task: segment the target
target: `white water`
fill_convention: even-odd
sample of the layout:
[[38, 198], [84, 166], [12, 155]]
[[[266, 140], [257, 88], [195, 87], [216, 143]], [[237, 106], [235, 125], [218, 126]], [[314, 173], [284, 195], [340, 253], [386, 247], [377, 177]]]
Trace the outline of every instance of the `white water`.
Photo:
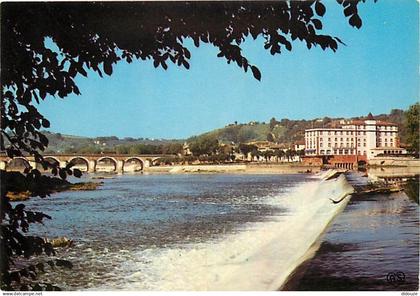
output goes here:
[[[279, 216], [268, 222], [249, 223], [240, 233], [227, 235], [215, 241], [176, 248], [143, 250], [133, 255], [134, 260], [126, 262], [122, 267], [128, 275], [120, 288], [127, 290], [231, 290], [276, 290], [280, 288], [294, 269], [310, 255], [311, 249], [325, 229], [335, 216], [343, 210], [350, 198], [347, 194], [352, 193], [353, 189], [347, 182], [343, 175], [336, 179], [327, 181], [323, 180], [332, 174], [329, 172], [320, 177], [319, 181], [307, 183], [271, 201], [288, 209], [287, 215]], [[346, 196], [340, 203], [334, 205], [330, 199], [339, 200]]]

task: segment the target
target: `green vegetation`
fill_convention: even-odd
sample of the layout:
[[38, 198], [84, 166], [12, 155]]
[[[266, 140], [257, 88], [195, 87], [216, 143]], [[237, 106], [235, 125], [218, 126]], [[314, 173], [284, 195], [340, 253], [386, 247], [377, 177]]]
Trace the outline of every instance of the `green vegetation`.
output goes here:
[[[310, 120], [296, 120], [286, 119], [276, 120], [273, 116], [268, 123], [251, 122], [244, 124], [238, 124], [237, 122], [230, 124], [223, 128], [217, 129], [194, 137], [187, 140], [189, 142], [197, 138], [210, 136], [215, 137], [222, 143], [244, 143], [256, 141], [267, 141], [286, 144], [284, 145], [289, 146], [299, 141], [303, 141], [305, 129], [325, 127], [332, 127], [339, 124], [339, 121], [347, 118], [331, 118], [327, 117]], [[388, 114], [381, 114], [373, 116], [377, 120], [387, 121], [395, 123], [399, 126], [401, 143], [410, 143], [410, 141], [418, 139], [418, 104], [417, 104], [411, 107], [409, 111], [405, 112], [399, 109], [394, 109]], [[410, 124], [405, 123], [405, 117], [410, 118]], [[365, 118], [363, 116], [359, 117], [349, 118], [356, 120]], [[409, 133], [412, 135], [410, 139]]]
[[406, 142], [410, 151], [417, 153], [419, 152], [419, 136], [420, 104], [418, 103], [415, 104], [410, 106], [408, 110], [404, 113], [405, 117], [404, 123]]
[[45, 154], [54, 154], [58, 153], [67, 154], [98, 154], [102, 153], [117, 154], [177, 154], [182, 153], [183, 140], [159, 140], [126, 138], [120, 139], [114, 136], [106, 137], [98, 137], [94, 138], [70, 136], [71, 135], [63, 135], [59, 133], [54, 133], [43, 131], [49, 141], [48, 149], [45, 152]]
[[[344, 118], [333, 118], [325, 117], [321, 119], [305, 120], [296, 120], [284, 119], [278, 120], [271, 118], [268, 124], [257, 122], [250, 122], [246, 124], [230, 124], [223, 128], [218, 129], [196, 136], [190, 138], [186, 140], [190, 145], [193, 144], [192, 151], [195, 155], [209, 155], [214, 153], [215, 149], [209, 146], [203, 147], [209, 139], [216, 140], [221, 144], [233, 144], [246, 143], [256, 141], [267, 141], [285, 144], [286, 147], [294, 144], [295, 142], [304, 140], [304, 130], [309, 128], [324, 127], [328, 127], [332, 126]], [[45, 153], [71, 153], [94, 154], [102, 153], [133, 154], [171, 154], [176, 155], [182, 153], [182, 145], [185, 140], [146, 139], [142, 138], [137, 139], [131, 138], [126, 138], [120, 139], [114, 136], [90, 138], [73, 136], [56, 133], [44, 132], [49, 141], [49, 146]], [[418, 132], [419, 104], [414, 104], [409, 110], [405, 111], [398, 109], [394, 109], [388, 114], [382, 114], [374, 116], [375, 119], [397, 123], [399, 127], [401, 142], [410, 146], [412, 151], [419, 151], [413, 148], [418, 147]], [[364, 117], [355, 117], [351, 119], [361, 119]]]

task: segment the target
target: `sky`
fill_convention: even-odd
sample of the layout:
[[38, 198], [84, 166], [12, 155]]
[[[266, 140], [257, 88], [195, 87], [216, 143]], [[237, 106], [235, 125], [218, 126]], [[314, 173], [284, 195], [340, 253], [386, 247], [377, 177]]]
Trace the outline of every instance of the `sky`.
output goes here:
[[364, 24], [359, 30], [350, 26], [343, 14], [341, 7], [334, 1], [324, 1], [328, 10], [323, 18], [323, 33], [339, 37], [347, 46], [340, 46], [336, 53], [318, 48], [308, 50], [302, 42], [294, 42], [292, 51], [273, 56], [263, 48], [263, 40], [248, 40], [243, 46], [243, 52], [250, 62], [258, 66], [262, 74], [261, 82], [254, 79], [249, 70], [247, 74], [234, 64], [228, 65], [224, 59], [216, 57], [218, 50], [208, 45], [195, 48], [191, 42], [187, 44], [192, 54], [190, 71], [170, 64], [168, 70], [154, 68], [151, 61], [140, 61], [129, 64], [121, 62], [115, 66], [112, 76], [101, 78], [93, 72], [88, 72], [88, 78], [77, 76], [76, 81], [82, 94], [69, 96], [64, 99], [49, 97], [38, 106], [40, 111], [51, 123], [50, 131], [89, 137], [106, 136], [156, 138], [185, 138], [221, 127], [234, 122], [245, 123], [251, 121], [269, 122], [270, 118], [309, 119], [324, 117], [348, 117], [366, 115], [370, 112], [374, 114], [387, 113], [392, 109], [405, 109], [419, 100], [419, 6], [416, 0], [389, 0], [369, 1], [359, 4], [359, 12]]

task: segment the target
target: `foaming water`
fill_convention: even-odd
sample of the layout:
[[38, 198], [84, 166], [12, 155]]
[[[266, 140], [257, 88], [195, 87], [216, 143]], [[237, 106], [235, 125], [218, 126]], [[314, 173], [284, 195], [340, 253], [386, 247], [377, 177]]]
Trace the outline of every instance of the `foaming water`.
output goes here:
[[57, 283], [67, 290], [81, 289], [168, 290], [274, 290], [279, 288], [291, 272], [310, 254], [309, 250], [330, 222], [346, 205], [348, 197], [338, 204], [333, 204], [329, 198], [337, 200], [351, 189], [344, 178], [327, 181], [303, 175], [154, 175], [148, 176], [123, 176], [107, 180], [101, 190], [90, 192], [63, 192], [43, 200], [30, 200], [28, 207], [42, 209], [54, 218], [44, 226], [35, 229], [40, 235], [67, 236], [75, 240], [75, 247], [59, 251], [60, 257], [71, 260], [75, 266], [73, 270], [56, 272], [46, 275], [45, 279]]
[[287, 277], [308, 255], [308, 251], [334, 216], [344, 208], [348, 198], [339, 205], [332, 203], [329, 198], [338, 198], [344, 193], [353, 191], [343, 177], [338, 180], [320, 182], [311, 182], [277, 196], [269, 198], [269, 202], [287, 208], [287, 215], [277, 215], [269, 221], [243, 224], [240, 232], [222, 236], [217, 239], [201, 243], [179, 246], [163, 249], [149, 249], [140, 251], [134, 254], [135, 260], [124, 265], [128, 275], [121, 289], [132, 290], [276, 290], [281, 286]]

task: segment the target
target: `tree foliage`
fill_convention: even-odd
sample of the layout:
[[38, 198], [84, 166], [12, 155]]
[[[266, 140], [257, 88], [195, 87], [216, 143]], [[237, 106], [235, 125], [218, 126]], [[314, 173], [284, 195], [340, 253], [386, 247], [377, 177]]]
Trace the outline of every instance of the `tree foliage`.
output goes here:
[[195, 139], [195, 140], [190, 143], [190, 149], [194, 156], [209, 155], [215, 154], [217, 151], [219, 147], [219, 142], [217, 138], [213, 136], [203, 136], [205, 137], [200, 137]]
[[[309, 48], [318, 46], [336, 51], [341, 40], [337, 37], [322, 34], [322, 17], [326, 12], [326, 8], [320, 1], [266, 2], [192, 2], [154, 3], [146, 2], [116, 3], [97, 2], [75, 3], [2, 3], [1, 35], [2, 85], [1, 123], [2, 127], [1, 148], [5, 148], [5, 137], [9, 143], [8, 152], [10, 156], [19, 155], [24, 151], [35, 153], [44, 149], [49, 141], [38, 131], [42, 127], [48, 128], [50, 124], [33, 105], [33, 101], [39, 102], [49, 95], [63, 98], [70, 94], [81, 94], [74, 80], [77, 75], [87, 76], [87, 69], [102, 75], [112, 75], [115, 64], [123, 60], [129, 63], [136, 59], [153, 61], [154, 66], [167, 69], [169, 63], [190, 69], [191, 52], [184, 44], [186, 39], [192, 39], [196, 47], [204, 43], [211, 44], [220, 50], [217, 56], [223, 58], [229, 63], [235, 63], [246, 72], [250, 70], [256, 79], [261, 80], [261, 74], [258, 68], [244, 56], [240, 46], [248, 37], [255, 39], [262, 37], [265, 49], [273, 55], [279, 54], [284, 50], [292, 50], [292, 42], [299, 39]], [[358, 1], [336, 0], [344, 9], [344, 14], [352, 26], [360, 28], [361, 22], [357, 9]], [[59, 52], [52, 51], [44, 43], [47, 36], [59, 47]]]
[[[64, 98], [70, 94], [81, 94], [75, 80], [78, 75], [87, 76], [90, 70], [101, 76], [112, 74], [115, 64], [121, 61], [151, 60], [156, 68], [160, 67], [166, 70], [170, 64], [190, 69], [191, 52], [185, 45], [185, 39], [192, 39], [196, 48], [202, 44], [210, 44], [219, 50], [217, 56], [251, 73], [256, 79], [261, 80], [261, 72], [254, 63], [244, 56], [241, 47], [246, 38], [262, 38], [265, 49], [273, 55], [292, 49], [292, 42], [298, 40], [305, 43], [309, 49], [316, 46], [336, 51], [341, 40], [337, 37], [322, 34], [322, 17], [326, 12], [326, 8], [319, 0], [289, 2], [278, 1], [266, 2], [167, 2], [163, 3], [139, 2], [120, 3], [114, 2], [56, 3], [38, 2], [27, 3], [7, 2], [1, 4], [1, 124], [0, 149], [11, 157], [29, 154], [62, 178], [69, 174], [80, 174], [69, 167], [60, 168], [43, 161], [41, 153], [48, 146], [48, 140], [39, 129], [50, 127], [50, 122], [33, 106], [49, 96]], [[2, 187], [1, 208], [2, 288], [11, 288], [11, 283], [25, 277], [36, 276], [35, 267], [11, 272], [11, 266], [15, 257], [37, 254], [41, 252], [51, 254], [51, 249], [37, 238], [26, 235], [30, 223], [38, 223], [47, 216], [43, 215], [35, 217], [20, 204], [13, 207], [5, 195], [10, 188]], [[344, 8], [344, 14], [352, 26], [359, 28], [362, 23], [357, 10], [358, 1], [336, 0]], [[25, 177], [33, 181], [42, 178], [37, 170], [27, 171]], [[199, 150], [214, 151], [215, 141], [203, 148], [199, 142]], [[48, 37], [58, 48], [57, 52], [45, 45]], [[41, 289], [42, 285], [38, 284], [31, 287], [25, 286], [20, 288]], [[35, 196], [48, 193], [35, 191]], [[43, 288], [54, 289], [53, 285], [49, 284]]]
[[420, 104], [416, 102], [416, 104], [410, 106], [408, 110], [405, 113], [405, 122], [404, 122], [407, 140], [407, 144], [409, 145], [409, 149], [413, 152], [414, 152], [418, 153], [420, 148], [419, 143], [419, 132], [420, 110]]

